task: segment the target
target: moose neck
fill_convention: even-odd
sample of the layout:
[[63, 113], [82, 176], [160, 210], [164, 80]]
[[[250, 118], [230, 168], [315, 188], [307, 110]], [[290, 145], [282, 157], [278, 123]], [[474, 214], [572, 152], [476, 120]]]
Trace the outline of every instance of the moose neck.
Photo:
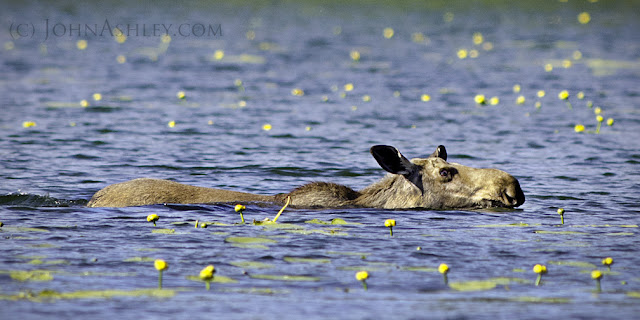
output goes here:
[[392, 208], [404, 208], [427, 207], [421, 192], [418, 188], [402, 176], [396, 175], [389, 175], [381, 180], [367, 187], [360, 191], [360, 196], [354, 200], [354, 205], [369, 207]]

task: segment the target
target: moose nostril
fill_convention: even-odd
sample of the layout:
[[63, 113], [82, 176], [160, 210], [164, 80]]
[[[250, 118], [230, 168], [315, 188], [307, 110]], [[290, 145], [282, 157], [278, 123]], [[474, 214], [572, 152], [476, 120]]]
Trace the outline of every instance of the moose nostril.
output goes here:
[[513, 186], [515, 187], [505, 189], [502, 194], [503, 194], [505, 204], [510, 205], [516, 207], [521, 205], [525, 200], [524, 194], [520, 188], [519, 186]]

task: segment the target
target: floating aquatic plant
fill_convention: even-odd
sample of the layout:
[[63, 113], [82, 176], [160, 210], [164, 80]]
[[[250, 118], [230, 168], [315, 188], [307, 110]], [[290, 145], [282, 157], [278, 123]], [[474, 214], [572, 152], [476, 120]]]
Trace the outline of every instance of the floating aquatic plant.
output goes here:
[[366, 271], [360, 271], [355, 274], [355, 276], [356, 280], [361, 281], [363, 285], [364, 290], [368, 290], [368, 287], [366, 281], [369, 277], [369, 273]]
[[578, 133], [583, 132], [584, 132], [585, 128], [585, 126], [581, 124], [576, 124], [574, 127], [574, 131]]
[[387, 219], [384, 224], [386, 228], [387, 227], [388, 227], [390, 231], [390, 236], [393, 236], [393, 227], [395, 227], [396, 223], [396, 221], [392, 219]]
[[561, 224], [564, 224], [564, 214], [565, 210], [563, 208], [559, 208], [558, 210], [557, 208], [557, 213], [560, 215], [561, 219]]
[[591, 273], [591, 278], [595, 280], [596, 282], [596, 292], [601, 292], [601, 279], [603, 276], [602, 272], [599, 270], [593, 270]]
[[163, 273], [168, 267], [168, 265], [165, 260], [160, 259], [158, 259], [154, 261], [154, 266], [157, 271], [158, 269], [159, 274], [158, 279], [158, 289], [162, 289], [162, 285]]
[[237, 204], [234, 209], [235, 211], [239, 213], [241, 218], [241, 221], [244, 225], [245, 221], [243, 216], [243, 212], [246, 208], [247, 207], [241, 204]]
[[611, 271], [611, 265], [613, 265], [614, 261], [611, 257], [607, 257], [602, 260], [602, 264], [606, 266], [608, 269], [608, 271]]
[[447, 285], [448, 285], [448, 274], [449, 270], [450, 270], [448, 265], [444, 263], [441, 263], [438, 268], [438, 272], [442, 274], [443, 276], [444, 284]]
[[351, 52], [350, 50], [350, 56], [353, 61], [359, 61], [361, 56], [360, 52], [356, 50], [352, 50]]
[[542, 277], [542, 275], [547, 273], [547, 267], [544, 265], [536, 264], [533, 268], [534, 273], [538, 274], [537, 275], [537, 278], [535, 282], [535, 285], [538, 286], [540, 285]]
[[604, 119], [601, 115], [597, 115], [596, 117], [597, 123], [598, 121], [597, 127], [595, 133], [598, 134], [599, 134], [602, 123], [604, 120]]
[[485, 105], [486, 103], [486, 99], [484, 95], [480, 94], [479, 94], [474, 97], [474, 101], [479, 105]]
[[156, 221], [160, 220], [159, 219], [159, 216], [156, 214], [151, 214], [147, 216], [147, 220], [148, 222], [152, 222], [155, 227], [156, 225]]
[[22, 125], [24, 127], [22, 128], [26, 128], [35, 127], [37, 125], [36, 122], [32, 121], [24, 121]]
[[210, 289], [210, 283], [213, 279], [216, 271], [214, 266], [213, 265], [209, 265], [200, 271], [199, 278], [206, 282], [206, 290], [209, 291]]
[[614, 123], [614, 119], [612, 118], [608, 118], [607, 120], [607, 124], [608, 126], [612, 126]]
[[569, 109], [573, 109], [571, 104], [568, 99], [569, 99], [570, 95], [568, 91], [567, 90], [563, 90], [558, 94], [558, 98], [561, 100], [567, 101], [566, 102], [566, 103]]
[[186, 93], [184, 91], [180, 91], [176, 93], [176, 96], [178, 99], [182, 99], [181, 100], [186, 98]]

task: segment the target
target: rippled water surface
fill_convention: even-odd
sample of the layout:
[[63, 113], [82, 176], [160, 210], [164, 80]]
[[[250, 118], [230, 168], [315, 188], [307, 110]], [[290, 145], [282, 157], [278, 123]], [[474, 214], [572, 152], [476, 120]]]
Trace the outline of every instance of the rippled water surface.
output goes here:
[[[639, 202], [640, 174], [640, 5], [635, 1], [503, 2], [410, 2], [393, 5], [346, 2], [183, 4], [164, 2], [149, 5], [107, 0], [98, 4], [11, 2], [3, 4], [0, 58], [0, 154], [0, 296], [3, 318], [176, 318], [299, 319], [303, 317], [359, 319], [402, 318], [634, 318], [640, 311]], [[90, 195], [107, 185], [139, 177], [165, 178], [189, 184], [265, 194], [282, 193], [309, 181], [332, 181], [361, 189], [385, 175], [368, 151], [373, 144], [393, 144], [408, 157], [425, 157], [441, 144], [447, 147], [450, 161], [476, 167], [497, 167], [518, 177], [527, 198], [523, 206], [509, 211], [447, 211], [355, 209], [323, 210], [286, 209], [275, 226], [254, 225], [249, 221], [273, 218], [280, 207], [248, 205], [243, 225], [232, 205], [154, 206], [128, 208], [85, 208]], [[205, 265], [214, 264], [218, 272], [209, 292], [196, 276]], [[154, 259], [165, 259], [170, 267], [163, 275], [164, 290], [158, 290]], [[535, 286], [534, 264], [544, 264], [549, 269], [540, 286]], [[367, 292], [353, 275], [362, 269], [370, 273]], [[601, 294], [589, 274], [596, 269], [604, 271]], [[450, 266], [448, 287], [436, 269], [442, 262]], [[391, 217], [397, 221], [392, 238], [383, 222]], [[600, 262], [607, 255], [615, 259], [610, 272]], [[595, 110], [598, 106], [604, 119], [598, 135]], [[151, 212], [160, 215], [156, 228], [145, 219]], [[557, 208], [565, 208], [565, 224], [561, 226]], [[487, 97], [484, 106], [474, 102], [477, 94]], [[208, 228], [194, 228], [196, 221], [209, 223]], [[563, 89], [570, 93], [567, 101], [558, 98]], [[334, 219], [343, 219], [347, 224], [328, 224]], [[128, 37], [116, 37], [118, 26]]]

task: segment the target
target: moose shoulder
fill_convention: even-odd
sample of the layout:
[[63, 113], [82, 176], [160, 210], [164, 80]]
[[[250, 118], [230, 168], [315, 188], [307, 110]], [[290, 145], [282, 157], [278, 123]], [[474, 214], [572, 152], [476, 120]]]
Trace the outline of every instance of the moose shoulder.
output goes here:
[[335, 183], [315, 182], [301, 186], [286, 194], [270, 195], [262, 195], [218, 189], [192, 186], [166, 180], [142, 178], [107, 186], [94, 194], [87, 206], [94, 207], [114, 207], [137, 206], [167, 203], [190, 204], [201, 203], [248, 202], [264, 202], [283, 203], [287, 197], [291, 197], [291, 206], [300, 207], [367, 207], [392, 209], [407, 208], [450, 209], [467, 209], [497, 207], [514, 208], [524, 203], [525, 198], [517, 179], [505, 172], [495, 169], [481, 169], [468, 167], [460, 164], [447, 162], [447, 154], [444, 146], [439, 146], [433, 154], [426, 158], [406, 159], [394, 146], [376, 145], [371, 148], [371, 153], [380, 166], [391, 174], [379, 181], [359, 191]]

